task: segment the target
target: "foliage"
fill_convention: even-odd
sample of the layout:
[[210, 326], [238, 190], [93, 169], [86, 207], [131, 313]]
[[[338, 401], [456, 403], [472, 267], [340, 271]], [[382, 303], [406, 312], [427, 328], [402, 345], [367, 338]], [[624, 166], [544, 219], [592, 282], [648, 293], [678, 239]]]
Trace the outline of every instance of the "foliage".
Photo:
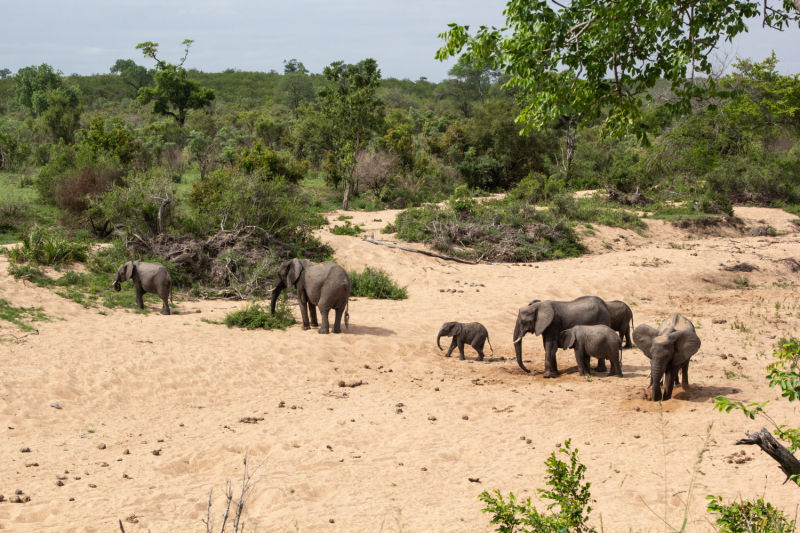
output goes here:
[[761, 1], [699, 1], [654, 0], [643, 3], [638, 0], [623, 0], [611, 3], [594, 0], [578, 0], [565, 4], [553, 4], [540, 0], [513, 0], [505, 8], [506, 28], [482, 27], [471, 37], [468, 26], [450, 25], [450, 29], [439, 36], [446, 41], [435, 57], [442, 60], [458, 54], [466, 47], [465, 59], [470, 62], [484, 62], [510, 76], [505, 86], [519, 88], [519, 97], [524, 103], [517, 120], [527, 128], [544, 129], [553, 120], [565, 115], [580, 115], [583, 124], [604, 117], [604, 128], [618, 136], [634, 131], [641, 140], [646, 141], [646, 131], [639, 126], [645, 101], [653, 99], [650, 92], [661, 79], [666, 80], [675, 99], [665, 105], [675, 116], [691, 113], [692, 103], [700, 98], [728, 94], [718, 88], [711, 77], [713, 66], [711, 55], [721, 41], [729, 41], [747, 29], [746, 19], [763, 14], [765, 24], [781, 29], [799, 19], [791, 0], [781, 0], [776, 8], [765, 2], [762, 14]]
[[537, 510], [531, 503], [530, 499], [518, 502], [514, 493], [509, 493], [507, 502], [499, 490], [495, 490], [493, 495], [486, 490], [478, 498], [487, 505], [481, 512], [493, 514], [491, 524], [497, 526], [495, 530], [500, 533], [513, 533], [517, 531], [528, 533], [561, 533], [565, 532], [584, 533], [592, 533], [596, 530], [587, 524], [592, 509], [589, 505], [591, 501], [590, 483], [584, 481], [586, 467], [578, 460], [578, 450], [570, 449], [571, 441], [567, 440], [564, 446], [558, 450], [568, 457], [569, 463], [560, 460], [554, 451], [545, 462], [547, 469], [546, 484], [552, 489], [537, 489], [539, 496], [552, 502], [547, 505], [548, 513]]
[[331, 229], [331, 233], [336, 235], [353, 236], [357, 236], [365, 231], [358, 225], [354, 225], [349, 221], [345, 221], [344, 225], [335, 226]]
[[399, 286], [392, 278], [388, 272], [382, 269], [370, 267], [365, 267], [364, 271], [360, 274], [354, 271], [350, 272], [351, 296], [381, 299], [401, 300], [408, 298], [407, 290], [406, 286]]
[[[792, 336], [789, 340], [784, 338], [779, 340], [773, 355], [777, 360], [767, 366], [769, 386], [781, 388], [781, 396], [793, 402], [800, 398], [800, 341]], [[800, 450], [800, 428], [789, 428], [786, 424], [779, 425], [770, 417], [764, 408], [770, 401], [761, 403], [753, 402], [748, 404], [723, 397], [716, 397], [714, 408], [720, 411], [730, 412], [734, 410], [741, 410], [745, 416], [753, 420], [758, 414], [767, 419], [775, 428], [774, 432], [775, 436], [789, 443], [788, 451], [793, 452]], [[800, 486], [800, 479], [793, 475], [793, 481]]]
[[[106, 225], [121, 227], [132, 233], [142, 235], [159, 233], [158, 213], [162, 205], [172, 206], [174, 195], [174, 184], [167, 174], [159, 172], [130, 174], [124, 181], [120, 177], [111, 183], [117, 186], [107, 188], [104, 194], [93, 194], [85, 197], [88, 203], [86, 214], [94, 227]], [[167, 210], [161, 214], [165, 218], [171, 215], [171, 211]], [[166, 221], [162, 221], [162, 227]]]
[[35, 330], [29, 323], [34, 321], [45, 322], [51, 322], [41, 307], [31, 307], [27, 308], [14, 306], [5, 299], [0, 298], [0, 320], [12, 323], [17, 326], [23, 331], [30, 332]]
[[284, 330], [297, 322], [284, 294], [283, 298], [277, 303], [275, 314], [271, 314], [268, 306], [252, 302], [242, 308], [227, 314], [224, 320], [224, 324], [229, 328], [238, 327], [250, 330], [262, 328], [265, 329], [279, 329]]
[[708, 512], [717, 514], [716, 524], [720, 533], [795, 533], [796, 525], [783, 512], [762, 499], [735, 501], [726, 505], [721, 496], [707, 496], [709, 502], [707, 508]]
[[92, 118], [89, 130], [81, 129], [81, 144], [94, 154], [106, 154], [116, 158], [124, 165], [131, 163], [137, 151], [136, 138], [134, 134], [130, 132], [119, 121], [111, 121], [107, 130], [107, 122], [99, 114]]
[[149, 86], [152, 82], [154, 77], [154, 71], [142, 66], [138, 65], [132, 60], [118, 59], [110, 69], [110, 73], [119, 75], [120, 79], [130, 86], [133, 90], [134, 97], [138, 95], [138, 91], [143, 87]]
[[138, 44], [136, 48], [142, 50], [145, 57], [151, 58], [156, 61], [156, 67], [153, 79], [155, 84], [154, 88], [143, 86], [138, 91], [138, 100], [143, 106], [153, 102], [153, 113], [172, 117], [183, 127], [188, 110], [205, 108], [213, 102], [216, 96], [213, 90], [203, 87], [196, 81], [189, 78], [187, 71], [183, 66], [193, 41], [187, 39], [181, 44], [185, 46], [185, 53], [180, 63], [176, 65], [157, 59], [157, 53], [158, 43], [147, 42]]
[[14, 75], [16, 100], [19, 104], [34, 116], [38, 116], [45, 112], [57, 99], [61, 106], [65, 101], [67, 107], [74, 109], [79, 108], [79, 91], [73, 86], [63, 84], [62, 72], [54, 70], [49, 64], [22, 68]]
[[251, 148], [244, 148], [236, 159], [236, 165], [242, 171], [249, 174], [254, 174], [264, 179], [282, 178], [288, 182], [295, 184], [305, 177], [309, 167], [308, 163], [288, 158], [262, 145], [260, 140]]
[[34, 227], [22, 240], [22, 244], [10, 250], [11, 259], [16, 263], [28, 262], [43, 265], [56, 265], [66, 263], [87, 261], [89, 246], [86, 242], [78, 242], [72, 241], [61, 233], [55, 230], [50, 230]]

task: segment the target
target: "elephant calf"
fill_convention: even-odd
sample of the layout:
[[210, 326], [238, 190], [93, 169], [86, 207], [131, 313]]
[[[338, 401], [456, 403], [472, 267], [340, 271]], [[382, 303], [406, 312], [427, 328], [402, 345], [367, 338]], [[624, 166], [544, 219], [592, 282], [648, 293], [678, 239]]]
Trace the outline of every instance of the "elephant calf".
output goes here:
[[[458, 346], [461, 361], [465, 359], [464, 350], [464, 345], [467, 344], [471, 345], [479, 355], [478, 360], [482, 361], [484, 357], [483, 347], [488, 339], [488, 332], [482, 324], [478, 323], [468, 323], [448, 322], [443, 325], [440, 330], [437, 337], [437, 345], [441, 351], [440, 338], [444, 336], [453, 338], [451, 345], [445, 356], [449, 358], [455, 346]], [[489, 344], [493, 353], [493, 348], [489, 340]]]
[[[679, 370], [682, 375], [682, 388], [688, 388], [688, 368], [690, 359], [700, 348], [701, 342], [695, 331], [693, 324], [687, 319], [679, 314], [675, 314], [661, 323], [657, 329], [645, 324], [638, 326], [633, 333], [634, 342], [650, 360], [651, 370], [652, 401], [671, 400], [674, 383], [677, 381]], [[662, 376], [664, 380], [664, 387], [663, 398], [661, 388]]]
[[162, 299], [163, 303], [161, 314], [166, 315], [171, 315], [168, 301], [172, 300], [172, 280], [166, 267], [159, 263], [148, 263], [137, 260], [128, 262], [120, 266], [114, 279], [113, 286], [118, 293], [121, 289], [121, 283], [132, 279], [137, 307], [144, 310], [143, 296], [146, 292], [156, 294]]
[[580, 325], [561, 332], [558, 339], [559, 347], [563, 349], [574, 349], [580, 376], [590, 375], [590, 358], [594, 357], [600, 360], [608, 359], [611, 367], [608, 375], [622, 377], [620, 361], [620, 354], [622, 341], [617, 332], [605, 325], [596, 325], [586, 326]]
[[624, 302], [619, 300], [607, 302], [611, 318], [611, 322], [610, 327], [619, 333], [619, 335], [625, 342], [624, 348], [632, 348], [631, 332], [633, 321], [633, 316], [631, 308]]

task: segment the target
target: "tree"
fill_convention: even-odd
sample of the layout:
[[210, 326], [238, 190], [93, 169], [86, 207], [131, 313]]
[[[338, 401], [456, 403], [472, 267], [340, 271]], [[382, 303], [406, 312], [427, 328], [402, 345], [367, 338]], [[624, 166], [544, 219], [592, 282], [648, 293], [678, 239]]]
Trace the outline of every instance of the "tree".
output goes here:
[[47, 64], [37, 66], [24, 67], [14, 75], [15, 85], [15, 96], [19, 104], [34, 116], [39, 116], [57, 99], [60, 106], [66, 98], [70, 108], [77, 109], [80, 103], [79, 99], [80, 93], [78, 89], [64, 84], [61, 71], [57, 71]]
[[484, 95], [490, 85], [498, 79], [499, 72], [490, 68], [487, 62], [481, 61], [469, 61], [466, 56], [461, 56], [455, 65], [449, 69], [448, 74], [451, 78], [443, 84], [442, 96], [451, 96], [456, 102], [458, 107], [468, 118], [471, 114], [471, 104], [478, 100], [484, 103]]
[[368, 58], [355, 65], [348, 65], [341, 61], [335, 62], [325, 68], [323, 74], [332, 85], [324, 88], [318, 93], [321, 112], [333, 123], [335, 142], [334, 158], [346, 183], [344, 192], [343, 209], [347, 211], [351, 183], [356, 161], [356, 155], [366, 144], [369, 134], [378, 128], [383, 121], [383, 102], [375, 96], [381, 76], [376, 60]]
[[582, 124], [605, 115], [605, 131], [617, 136], [635, 132], [642, 143], [647, 143], [646, 131], [639, 126], [645, 101], [651, 99], [650, 91], [659, 79], [667, 79], [676, 98], [667, 105], [676, 117], [691, 112], [693, 102], [715, 96], [726, 96], [710, 75], [714, 66], [710, 56], [721, 41], [729, 41], [747, 29], [746, 19], [761, 15], [765, 25], [781, 30], [800, 19], [800, 0], [776, 0], [780, 6], [772, 7], [768, 0], [575, 0], [567, 4], [542, 0], [510, 0], [505, 11], [506, 27], [499, 29], [482, 26], [474, 36], [469, 34], [469, 26], [450, 25], [450, 29], [439, 36], [446, 41], [435, 57], [442, 60], [461, 53], [470, 61], [482, 60], [510, 76], [505, 88], [517, 87], [522, 108], [517, 120], [525, 125], [525, 129], [543, 129], [559, 116], [580, 114]]
[[139, 89], [150, 85], [153, 81], [154, 71], [151, 69], [149, 70], [143, 66], [138, 65], [132, 60], [118, 59], [110, 69], [110, 73], [119, 75], [122, 80], [133, 88], [134, 92], [134, 97], [138, 95]]
[[60, 89], [52, 90], [47, 93], [47, 106], [41, 115], [41, 119], [49, 130], [54, 139], [63, 141], [70, 145], [74, 140], [74, 133], [79, 127], [79, 122], [81, 111], [80, 106], [75, 103], [72, 98], [70, 93], [62, 88]]
[[0, 69], [0, 79], [7, 79], [11, 74], [11, 70], [7, 68], [3, 68], [5, 69]]
[[293, 59], [288, 61], [284, 61], [284, 75], [281, 81], [276, 88], [276, 93], [281, 100], [294, 112], [295, 118], [299, 118], [299, 114], [298, 109], [303, 102], [311, 101], [315, 97], [313, 86], [307, 70], [302, 63]]
[[183, 66], [188, 56], [189, 50], [193, 41], [188, 39], [181, 44], [185, 47], [185, 53], [179, 64], [172, 64], [157, 58], [158, 43], [148, 42], [138, 44], [136, 49], [141, 49], [145, 57], [153, 59], [157, 63], [154, 75], [155, 88], [147, 87], [141, 87], [138, 91], [138, 100], [143, 106], [153, 102], [153, 113], [172, 117], [183, 127], [188, 110], [206, 108], [216, 99], [214, 91], [201, 86], [198, 82], [187, 78], [187, 71]]

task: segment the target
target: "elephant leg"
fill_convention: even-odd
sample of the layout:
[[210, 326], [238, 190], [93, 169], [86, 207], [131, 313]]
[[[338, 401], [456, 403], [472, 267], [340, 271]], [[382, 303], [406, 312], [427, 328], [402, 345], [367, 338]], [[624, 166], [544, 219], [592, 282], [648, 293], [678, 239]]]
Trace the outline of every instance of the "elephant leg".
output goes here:
[[631, 336], [630, 327], [631, 326], [628, 326], [625, 331], [624, 348], [628, 349], [632, 349], [633, 345]]
[[665, 383], [664, 394], [662, 400], [670, 400], [672, 396], [673, 389], [679, 368], [669, 368], [665, 377]]
[[606, 363], [604, 358], [598, 358], [598, 363], [595, 369], [598, 372], [606, 372], [607, 370]]
[[617, 377], [623, 377], [619, 356], [615, 358], [610, 360], [611, 364], [611, 371], [609, 375], [613, 375]]
[[302, 323], [302, 329], [306, 330], [310, 329], [308, 307], [308, 303], [305, 297], [301, 292], [298, 296], [299, 305], [301, 313]]
[[450, 346], [448, 350], [445, 355], [445, 357], [450, 357], [452, 352], [455, 348], [457, 346], [457, 342], [456, 338], [453, 338]]
[[556, 352], [558, 348], [557, 339], [557, 335], [548, 334], [546, 333], [543, 337], [543, 341], [545, 353], [545, 371], [543, 377], [546, 378], [554, 378], [560, 375], [557, 366]]
[[136, 304], [138, 309], [144, 309], [143, 298], [144, 291], [143, 291], [141, 287], [134, 285], [134, 289]]
[[587, 361], [586, 361], [583, 353], [576, 347], [574, 350], [574, 354], [576, 361], [578, 369], [579, 376], [583, 376], [586, 375], [586, 365]]
[[689, 389], [688, 372], [689, 361], [687, 361], [681, 368], [681, 374], [682, 380], [681, 385], [684, 390]]
[[162, 315], [170, 315], [171, 313], [169, 306], [168, 300], [168, 296], [166, 297], [162, 297], [163, 304], [161, 312]]
[[317, 313], [316, 306], [309, 302], [308, 307], [310, 327], [320, 327], [317, 319]]
[[455, 337], [458, 339], [457, 342], [458, 347], [460, 356], [460, 360], [465, 360], [464, 346], [464, 342], [463, 341], [460, 337]]
[[335, 318], [334, 322], [333, 333], [337, 334], [341, 334], [341, 320], [344, 313], [344, 309], [336, 308], [338, 309], [334, 309], [335, 313]]
[[321, 325], [318, 331], [321, 334], [329, 334], [330, 330], [329, 322], [328, 317], [330, 309], [321, 307], [319, 308], [320, 314], [320, 319]]
[[472, 347], [475, 349], [478, 354], [478, 361], [483, 361], [485, 356], [484, 351], [483, 353], [483, 348], [485, 344], [485, 339], [484, 339], [480, 342], [476, 342], [472, 343]]

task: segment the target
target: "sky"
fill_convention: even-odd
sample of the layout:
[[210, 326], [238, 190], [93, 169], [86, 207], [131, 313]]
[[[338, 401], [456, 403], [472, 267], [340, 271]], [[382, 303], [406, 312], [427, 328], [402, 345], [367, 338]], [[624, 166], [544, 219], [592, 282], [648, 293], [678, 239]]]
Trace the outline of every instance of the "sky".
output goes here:
[[[134, 59], [138, 64], [151, 65], [134, 47], [142, 41], [159, 42], [160, 57], [175, 62], [182, 53], [180, 43], [186, 38], [195, 40], [186, 67], [215, 73], [230, 68], [251, 71], [283, 71], [283, 60], [298, 59], [312, 72], [321, 72], [324, 66], [338, 60], [353, 63], [370, 56], [377, 60], [384, 77], [439, 80], [446, 77], [449, 64], [436, 61], [433, 56], [441, 43], [437, 36], [451, 23], [502, 27], [504, 20], [501, 14], [507, 0], [105, 0], [0, 0], [0, 69], [8, 68], [15, 72], [23, 66], [47, 63], [67, 74], [106, 73], [117, 59]], [[780, 61], [778, 68], [784, 74], [800, 72], [800, 31], [796, 28], [782, 33], [761, 28], [760, 21], [752, 21], [750, 33], [739, 37], [727, 48], [735, 54], [761, 60], [774, 49]]]

